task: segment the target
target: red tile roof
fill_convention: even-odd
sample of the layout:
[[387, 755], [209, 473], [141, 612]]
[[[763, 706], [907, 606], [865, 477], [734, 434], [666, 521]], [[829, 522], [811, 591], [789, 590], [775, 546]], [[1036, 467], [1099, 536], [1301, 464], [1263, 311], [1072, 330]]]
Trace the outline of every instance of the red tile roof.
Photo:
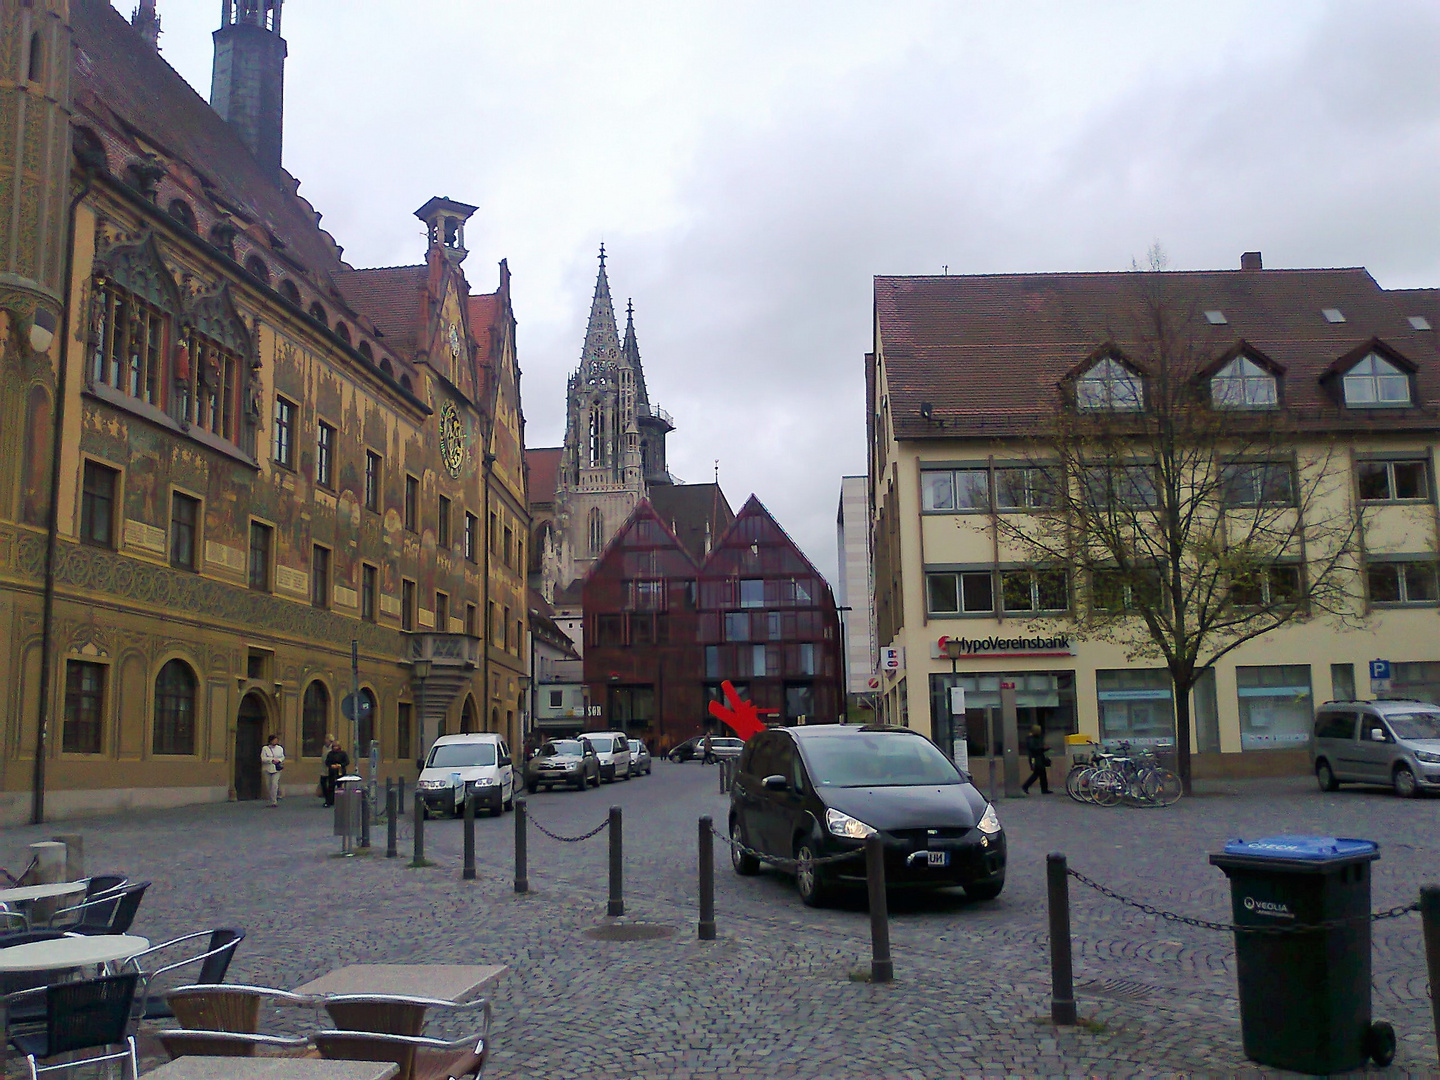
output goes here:
[[545, 447], [543, 448], [526, 448], [525, 459], [529, 472], [529, 498], [531, 505], [554, 503], [557, 475], [563, 447]]
[[[1437, 424], [1440, 381], [1432, 339], [1413, 329], [1396, 304], [1364, 269], [1058, 274], [875, 278], [875, 329], [884, 364], [892, 421], [898, 438], [987, 437], [1022, 434], [1056, 406], [1061, 378], [1107, 342], [1136, 348], [1148, 288], [1158, 288], [1168, 310], [1180, 317], [1197, 355], [1214, 359], [1243, 339], [1285, 369], [1285, 406], [1318, 426], [1389, 426], [1402, 420]], [[1338, 358], [1377, 337], [1417, 365], [1417, 409], [1348, 411], [1338, 408], [1319, 379]], [[1332, 324], [1321, 313], [1324, 308], [1340, 309], [1346, 321]], [[1221, 311], [1227, 322], [1212, 326], [1204, 312]], [[921, 416], [921, 402], [931, 403], [931, 421]]]
[[386, 347], [407, 362], [413, 361], [418, 344], [421, 323], [425, 315], [423, 297], [428, 270], [425, 264], [410, 266], [385, 267], [344, 271], [335, 275], [335, 283], [348, 303], [365, 315], [381, 330]]

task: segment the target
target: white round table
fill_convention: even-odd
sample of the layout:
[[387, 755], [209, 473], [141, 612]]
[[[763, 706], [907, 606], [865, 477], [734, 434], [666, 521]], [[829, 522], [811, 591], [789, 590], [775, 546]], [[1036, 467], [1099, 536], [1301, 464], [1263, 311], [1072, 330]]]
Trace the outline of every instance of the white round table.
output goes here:
[[71, 881], [0, 889], [0, 903], [23, 903], [37, 900], [82, 893], [86, 891], [88, 881]]
[[150, 944], [147, 938], [130, 935], [96, 935], [59, 938], [0, 949], [0, 973], [58, 970], [103, 964], [128, 959], [148, 949]]

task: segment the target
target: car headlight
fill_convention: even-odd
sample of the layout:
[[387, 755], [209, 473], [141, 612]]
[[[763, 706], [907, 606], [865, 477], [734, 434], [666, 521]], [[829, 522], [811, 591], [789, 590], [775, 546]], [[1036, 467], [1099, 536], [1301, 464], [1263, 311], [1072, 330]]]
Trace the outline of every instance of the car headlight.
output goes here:
[[444, 788], [449, 786], [448, 781], [436, 780], [422, 780], [418, 781], [416, 786], [422, 789], [431, 790]]
[[1440, 763], [1440, 754], [1426, 751], [1416, 751], [1415, 755], [1418, 760], [1429, 763]]
[[572, 762], [565, 766], [566, 771], [574, 772], [580, 770], [581, 766], [579, 762]]
[[981, 833], [992, 835], [1000, 832], [1002, 828], [993, 805], [987, 805], [986, 809], [976, 826]]
[[834, 809], [828, 809], [825, 818], [827, 828], [834, 835], [851, 839], [864, 839], [878, 832], [875, 828], [851, 816]]
[[495, 785], [496, 781], [493, 777], [482, 777], [472, 782], [472, 786], [481, 788]]

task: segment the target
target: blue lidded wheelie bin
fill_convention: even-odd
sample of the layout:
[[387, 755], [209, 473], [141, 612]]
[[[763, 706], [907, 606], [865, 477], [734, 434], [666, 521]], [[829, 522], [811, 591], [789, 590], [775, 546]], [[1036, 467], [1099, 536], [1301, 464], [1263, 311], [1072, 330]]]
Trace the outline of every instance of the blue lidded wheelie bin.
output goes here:
[[1210, 862], [1224, 871], [1231, 883], [1242, 1037], [1245, 1056], [1261, 1064], [1305, 1073], [1326, 1074], [1359, 1068], [1371, 1057], [1384, 1066], [1394, 1058], [1395, 1038], [1390, 1025], [1371, 1021], [1371, 863], [1379, 858], [1379, 844], [1361, 839], [1288, 835], [1228, 842], [1221, 853], [1210, 855]]

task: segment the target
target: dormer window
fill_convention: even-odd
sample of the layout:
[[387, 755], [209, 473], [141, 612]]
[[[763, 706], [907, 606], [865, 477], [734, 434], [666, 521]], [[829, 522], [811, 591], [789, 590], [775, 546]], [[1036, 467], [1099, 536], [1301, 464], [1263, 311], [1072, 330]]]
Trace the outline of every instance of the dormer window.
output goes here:
[[1277, 379], [1249, 357], [1239, 355], [1222, 368], [1211, 378], [1211, 399], [1213, 404], [1223, 407], [1260, 409], [1273, 408], [1278, 404]]
[[1144, 401], [1143, 383], [1139, 376], [1111, 357], [1106, 357], [1095, 364], [1075, 381], [1076, 406], [1086, 410], [1136, 411], [1143, 409]]
[[1409, 375], [1373, 351], [1352, 367], [1343, 377], [1344, 403], [1349, 407], [1403, 407], [1411, 404], [1411, 389]]

